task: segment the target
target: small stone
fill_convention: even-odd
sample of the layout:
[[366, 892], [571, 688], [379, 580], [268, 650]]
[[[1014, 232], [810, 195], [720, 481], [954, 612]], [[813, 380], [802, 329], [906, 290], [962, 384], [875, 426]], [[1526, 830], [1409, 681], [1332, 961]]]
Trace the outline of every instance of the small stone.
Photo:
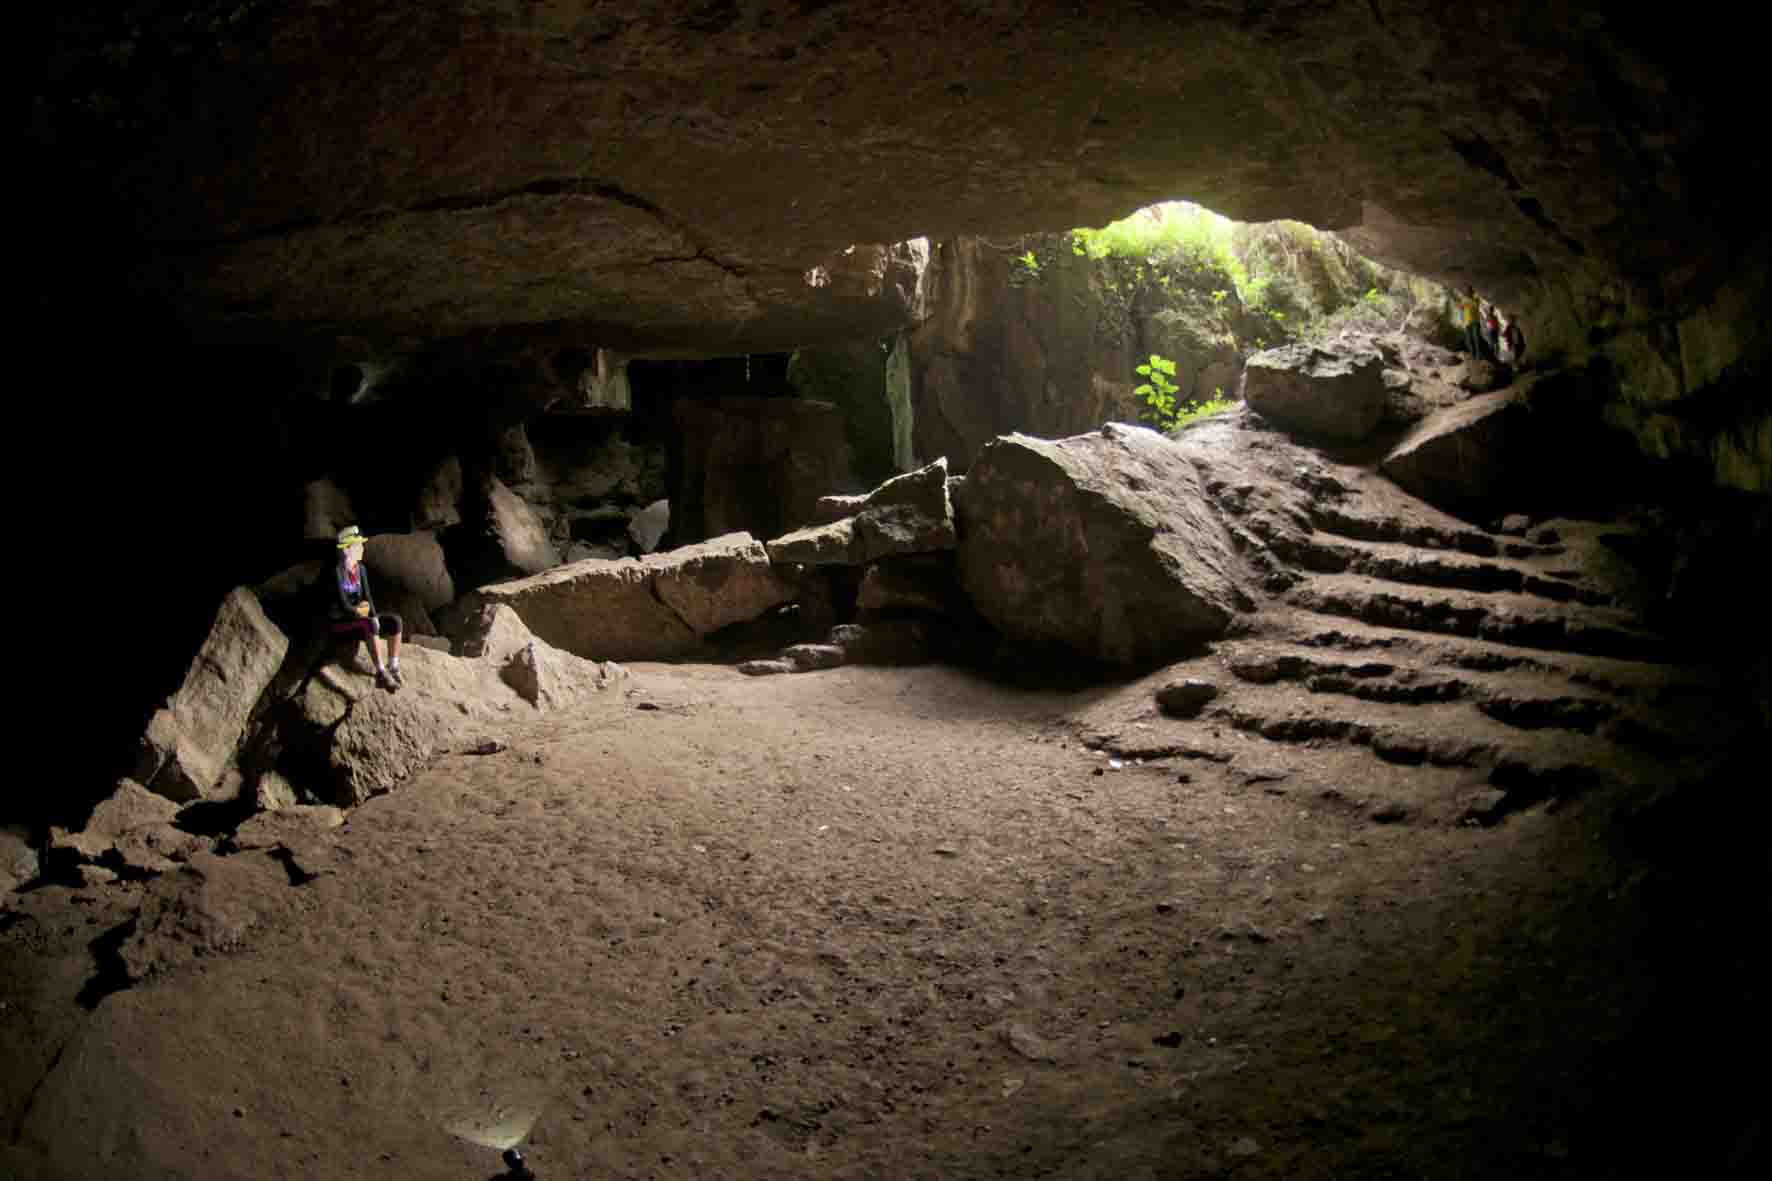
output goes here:
[[1219, 695], [1219, 689], [1214, 683], [1201, 679], [1190, 678], [1171, 682], [1156, 690], [1155, 697], [1159, 708], [1168, 716], [1186, 719], [1197, 717], [1209, 702]]
[[761, 676], [787, 674], [796, 671], [796, 666], [787, 660], [775, 659], [760, 659], [741, 662], [737, 666], [738, 672], [750, 676]]
[[1183, 1035], [1177, 1031], [1171, 1031], [1153, 1038], [1153, 1044], [1165, 1048], [1179, 1048], [1183, 1041]]
[[1509, 514], [1500, 521], [1497, 531], [1501, 533], [1513, 535], [1524, 535], [1531, 527], [1531, 519], [1523, 514]]
[[783, 650], [782, 657], [793, 665], [796, 671], [814, 671], [839, 667], [845, 662], [845, 652], [843, 648], [833, 644], [795, 644]]
[[1094, 776], [1105, 776], [1105, 769], [1098, 766], [1092, 770], [1091, 774]]
[[1262, 1151], [1260, 1145], [1250, 1137], [1242, 1137], [1228, 1148], [1227, 1154], [1234, 1157], [1247, 1158], [1258, 1154]]
[[1371, 811], [1370, 817], [1375, 823], [1387, 824], [1400, 822], [1408, 817], [1408, 808], [1400, 802], [1390, 801], [1379, 805]]
[[932, 851], [937, 855], [949, 857], [955, 857], [959, 856], [959, 849], [947, 846], [937, 846]]
[[1176, 908], [1174, 903], [1165, 901], [1156, 904], [1156, 911], [1160, 914], [1168, 914], [1173, 912]]
[[1019, 1023], [1012, 1023], [1002, 1030], [1000, 1037], [1012, 1051], [1031, 1061], [1052, 1063], [1058, 1061], [1060, 1055], [1053, 1044], [1040, 1037], [1027, 1027]]
[[76, 869], [83, 887], [95, 887], [114, 883], [119, 879], [116, 872], [106, 867], [91, 865], [78, 865]]

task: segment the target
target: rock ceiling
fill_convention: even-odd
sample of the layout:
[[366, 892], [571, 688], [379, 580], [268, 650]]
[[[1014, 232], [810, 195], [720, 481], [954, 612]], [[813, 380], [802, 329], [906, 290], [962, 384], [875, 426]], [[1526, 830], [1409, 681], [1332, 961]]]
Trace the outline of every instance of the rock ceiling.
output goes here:
[[1767, 176], [1764, 138], [1731, 133], [1739, 81], [1731, 38], [1601, 3], [1448, 5], [1426, 0], [1116, 3], [757, 0], [314, 0], [68, 5], [49, 20], [26, 141], [42, 266], [118, 278], [205, 334], [345, 334], [383, 341], [435, 339], [526, 326], [638, 350], [731, 353], [893, 328], [916, 297], [895, 255], [846, 247], [962, 232], [996, 234], [1104, 223], [1154, 199], [1183, 196], [1247, 221], [1287, 216], [1345, 231], [1374, 257], [1515, 299], [1674, 320], [1713, 297], [1758, 231], [1754, 208]]

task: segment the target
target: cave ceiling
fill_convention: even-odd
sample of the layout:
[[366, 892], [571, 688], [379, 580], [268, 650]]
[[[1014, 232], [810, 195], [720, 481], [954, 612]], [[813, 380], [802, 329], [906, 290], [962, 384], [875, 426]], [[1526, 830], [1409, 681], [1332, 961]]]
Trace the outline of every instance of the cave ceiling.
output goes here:
[[1766, 180], [1764, 136], [1736, 132], [1748, 40], [1603, 3], [1447, 5], [1426, 0], [1122, 3], [697, 0], [603, 3], [592, 0], [243, 0], [227, 3], [70, 3], [49, 16], [25, 140], [36, 209], [35, 261], [164, 305], [200, 335], [327, 335], [410, 342], [525, 329], [639, 352], [734, 353], [889, 331], [915, 312], [915, 260], [859, 244], [1099, 225], [1155, 200], [1183, 196], [1245, 221], [1288, 217], [1343, 231], [1376, 259], [1515, 299], [1557, 284], [1665, 315], [1708, 298], [1758, 231], [1757, 205]]

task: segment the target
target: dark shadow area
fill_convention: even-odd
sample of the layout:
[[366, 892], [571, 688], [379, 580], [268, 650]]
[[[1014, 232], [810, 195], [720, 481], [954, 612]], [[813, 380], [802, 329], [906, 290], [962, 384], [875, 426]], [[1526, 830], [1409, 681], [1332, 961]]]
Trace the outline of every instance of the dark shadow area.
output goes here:
[[85, 1009], [91, 1012], [106, 996], [132, 987], [132, 982], [121, 955], [121, 949], [136, 929], [137, 918], [132, 918], [108, 930], [92, 940], [89, 946], [93, 957], [95, 970], [74, 999]]

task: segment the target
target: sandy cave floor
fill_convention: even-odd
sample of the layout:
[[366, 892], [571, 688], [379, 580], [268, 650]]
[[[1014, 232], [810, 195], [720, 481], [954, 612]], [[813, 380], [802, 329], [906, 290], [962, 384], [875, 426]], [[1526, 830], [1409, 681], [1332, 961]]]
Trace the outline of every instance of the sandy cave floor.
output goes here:
[[101, 935], [142, 886], [33, 890], [0, 937], [13, 1128], [0, 1145], [0, 1177], [485, 1178], [499, 1173], [496, 1151], [455, 1136], [507, 1120], [541, 1177], [1067, 1178], [1566, 1177], [1610, 1175], [1591, 1109], [1647, 996], [1628, 877], [1601, 838], [1605, 800], [1524, 811], [1493, 827], [1374, 819], [1367, 802], [1393, 769], [1362, 753], [1260, 742], [1227, 763], [1176, 757], [1115, 767], [1078, 739], [1104, 711], [1159, 732], [1212, 725], [1164, 720], [1149, 708], [1151, 681], [1081, 693], [1011, 690], [941, 666], [748, 679], [725, 667], [636, 665], [628, 693], [514, 729], [500, 754], [451, 755], [292, 858], [239, 852], [152, 885], [189, 924], [193, 945], [217, 923], [240, 934], [220, 955], [165, 947], [163, 970], [139, 985], [72, 1003]]

